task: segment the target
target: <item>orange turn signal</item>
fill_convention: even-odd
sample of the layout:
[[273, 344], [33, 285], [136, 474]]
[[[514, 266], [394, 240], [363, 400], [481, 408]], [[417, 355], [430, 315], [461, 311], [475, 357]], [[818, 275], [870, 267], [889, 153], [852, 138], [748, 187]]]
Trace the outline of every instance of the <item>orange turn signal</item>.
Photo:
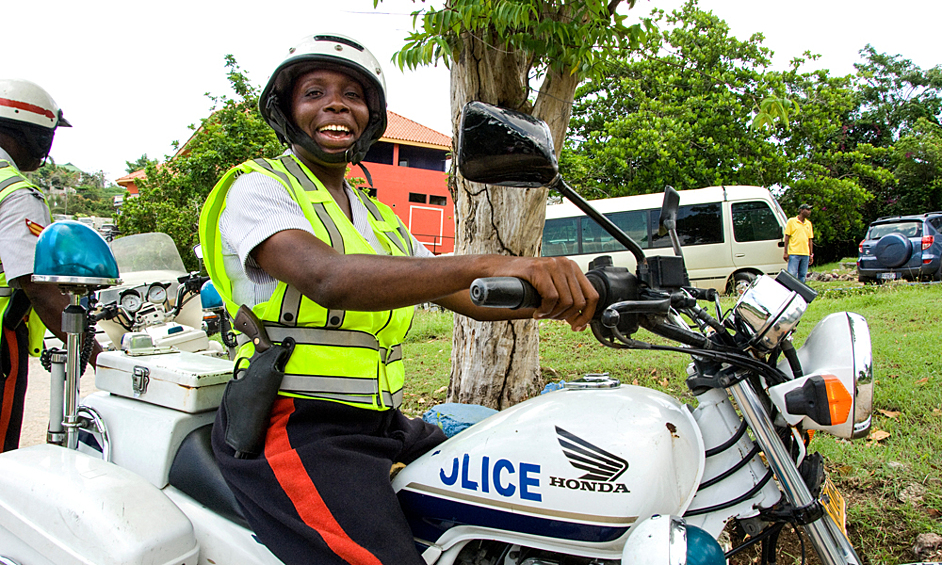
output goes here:
[[846, 422], [853, 407], [853, 398], [841, 381], [836, 375], [823, 375], [826, 387], [828, 403], [831, 417], [831, 425], [838, 425]]
[[854, 398], [836, 375], [812, 375], [801, 386], [794, 389], [785, 394], [785, 401], [787, 412], [794, 415], [806, 415], [819, 425], [826, 426], [833, 426], [845, 423], [848, 419], [854, 404]]

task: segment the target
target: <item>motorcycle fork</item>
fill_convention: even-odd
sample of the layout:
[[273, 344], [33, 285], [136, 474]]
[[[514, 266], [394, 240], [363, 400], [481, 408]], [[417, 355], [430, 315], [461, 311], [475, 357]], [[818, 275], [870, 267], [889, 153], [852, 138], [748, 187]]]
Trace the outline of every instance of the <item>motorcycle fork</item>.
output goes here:
[[[797, 508], [805, 508], [816, 502], [779, 437], [759, 396], [747, 379], [733, 385], [728, 389], [736, 402], [743, 417], [754, 434], [755, 440], [765, 454], [769, 465], [775, 474], [789, 503]], [[861, 561], [845, 536], [826, 515], [803, 526], [824, 565], [860, 565]]]

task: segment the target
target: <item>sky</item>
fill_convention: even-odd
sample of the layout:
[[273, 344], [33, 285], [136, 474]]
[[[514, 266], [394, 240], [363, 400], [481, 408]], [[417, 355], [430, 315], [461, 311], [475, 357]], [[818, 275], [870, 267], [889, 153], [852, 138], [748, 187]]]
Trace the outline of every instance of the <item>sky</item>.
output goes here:
[[[40, 12], [29, 2], [4, 2], [4, 21], [18, 24], [5, 26], [0, 38], [0, 77], [30, 79], [50, 92], [74, 127], [59, 129], [51, 154], [57, 164], [71, 163], [88, 172], [103, 171], [110, 182], [126, 174], [126, 163], [144, 155], [161, 160], [173, 152], [172, 141], [184, 142], [192, 133], [188, 126], [209, 115], [213, 102], [204, 94], [232, 95], [224, 70], [224, 56], [231, 53], [254, 84], [261, 87], [291, 46], [307, 34], [329, 32], [346, 34], [363, 42], [383, 64], [386, 74], [389, 110], [451, 136], [449, 72], [444, 65], [402, 72], [389, 60], [412, 28], [411, 12], [424, 4], [410, 0], [385, 0], [374, 10], [373, 0], [311, 1], [286, 0], [209, 2], [202, 0], [151, 2], [89, 0], [85, 2], [46, 0]], [[869, 42], [879, 52], [899, 54], [925, 69], [942, 64], [938, 41], [938, 22], [942, 20], [942, 2], [931, 0], [830, 0], [779, 2], [756, 0], [700, 0], [700, 6], [727, 21], [734, 35], [742, 40], [759, 31], [765, 36], [764, 44], [774, 51], [773, 68], [785, 69], [791, 59], [808, 50], [822, 57], [805, 69], [826, 68], [834, 75], [852, 74], [861, 49]], [[679, 7], [683, 0], [637, 0], [628, 22], [656, 8], [668, 10]]]

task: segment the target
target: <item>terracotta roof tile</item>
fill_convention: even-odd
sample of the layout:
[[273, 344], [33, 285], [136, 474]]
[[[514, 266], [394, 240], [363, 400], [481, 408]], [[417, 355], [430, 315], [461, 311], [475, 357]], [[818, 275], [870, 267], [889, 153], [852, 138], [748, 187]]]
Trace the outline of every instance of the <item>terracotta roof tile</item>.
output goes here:
[[385, 141], [394, 141], [420, 143], [440, 147], [447, 150], [451, 150], [451, 141], [450, 137], [399, 115], [391, 111], [387, 111], [387, 117], [388, 123], [386, 131], [381, 139]]
[[145, 176], [145, 169], [141, 169], [120, 178], [115, 181], [117, 184], [122, 185], [122, 183], [127, 183], [131, 182], [136, 179], [141, 178]]

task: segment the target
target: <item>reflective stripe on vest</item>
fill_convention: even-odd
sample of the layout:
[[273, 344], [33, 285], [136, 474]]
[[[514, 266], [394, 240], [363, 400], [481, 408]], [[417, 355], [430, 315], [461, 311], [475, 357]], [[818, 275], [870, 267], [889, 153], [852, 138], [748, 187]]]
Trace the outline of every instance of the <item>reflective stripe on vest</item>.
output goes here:
[[[297, 344], [287, 366], [280, 390], [281, 395], [305, 398], [330, 400], [368, 409], [381, 410], [401, 406], [404, 375], [400, 342], [411, 324], [413, 310], [409, 308], [383, 312], [362, 312], [325, 309], [305, 297], [296, 289], [280, 282], [270, 300], [252, 308], [265, 325], [269, 338], [277, 344], [291, 336]], [[224, 209], [228, 190], [237, 175], [254, 172], [270, 176], [284, 186], [314, 228], [315, 235], [339, 253], [377, 253], [348, 220], [327, 191], [295, 158], [289, 155], [276, 159], [259, 159], [243, 163], [221, 179], [206, 202], [200, 222], [200, 235], [205, 252], [210, 252], [206, 261], [207, 268], [231, 313], [237, 306], [232, 302], [231, 283], [222, 266], [222, 245], [218, 235], [218, 223]], [[382, 245], [393, 255], [404, 255], [411, 247], [411, 237], [403, 242], [401, 233], [408, 233], [392, 210], [355, 193], [369, 211], [370, 226]], [[239, 348], [239, 355], [251, 357], [254, 348], [249, 342]]]
[[[294, 394], [281, 391], [281, 395], [300, 398], [341, 402], [345, 404], [367, 409], [372, 409], [372, 396], [365, 396], [334, 394], [320, 394], [314, 393]], [[403, 397], [403, 390], [399, 389], [398, 391], [391, 393], [387, 391], [381, 391], [381, 396], [384, 406], [397, 408], [402, 405]]]

